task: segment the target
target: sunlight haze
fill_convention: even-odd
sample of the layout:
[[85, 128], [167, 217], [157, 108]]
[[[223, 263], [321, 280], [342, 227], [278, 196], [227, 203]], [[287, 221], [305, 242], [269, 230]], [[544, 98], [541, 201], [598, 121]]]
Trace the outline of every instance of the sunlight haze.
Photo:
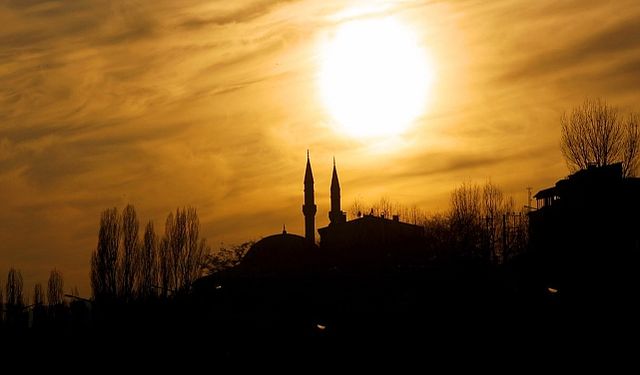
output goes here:
[[323, 99], [329, 111], [338, 123], [348, 133], [356, 137], [381, 136], [402, 133], [424, 109], [427, 99], [427, 94], [435, 75], [433, 65], [408, 29], [394, 19], [384, 18], [348, 22], [340, 27], [322, 50], [322, 66], [320, 70], [320, 87]]

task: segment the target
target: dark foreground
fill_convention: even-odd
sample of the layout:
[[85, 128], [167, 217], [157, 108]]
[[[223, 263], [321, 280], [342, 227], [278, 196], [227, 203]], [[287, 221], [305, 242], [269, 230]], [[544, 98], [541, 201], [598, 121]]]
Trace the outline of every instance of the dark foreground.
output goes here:
[[16, 339], [21, 349], [74, 350], [96, 356], [117, 352], [127, 356], [147, 352], [158, 358], [166, 355], [173, 359], [197, 353], [206, 362], [221, 360], [248, 365], [247, 359], [325, 361], [359, 358], [368, 361], [395, 359], [420, 360], [437, 360], [444, 356], [480, 356], [499, 359], [514, 354], [539, 353], [543, 358], [569, 355], [579, 348], [605, 352], [615, 349], [620, 354], [637, 347], [638, 319], [636, 286], [605, 282], [569, 285], [564, 289], [547, 283], [528, 266], [516, 264], [502, 267], [457, 264], [453, 266], [390, 269], [373, 271], [331, 270], [304, 275], [268, 276], [217, 275], [203, 279], [197, 284], [193, 294], [172, 299], [122, 304], [84, 304], [60, 321], [17, 327], [3, 326], [2, 333], [6, 343]]

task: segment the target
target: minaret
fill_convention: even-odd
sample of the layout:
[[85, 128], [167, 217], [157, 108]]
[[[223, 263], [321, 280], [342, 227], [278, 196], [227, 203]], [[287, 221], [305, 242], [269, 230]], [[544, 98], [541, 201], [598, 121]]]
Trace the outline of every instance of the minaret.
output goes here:
[[329, 213], [330, 224], [334, 224], [346, 222], [346, 215], [341, 210], [341, 192], [338, 177], [335, 161], [335, 156], [333, 162], [333, 171], [330, 190], [331, 194], [331, 210]]
[[305, 217], [305, 237], [310, 244], [315, 244], [315, 216], [317, 209], [314, 200], [314, 182], [309, 155], [309, 150], [307, 150], [307, 161], [304, 179], [304, 203], [302, 207], [302, 211]]

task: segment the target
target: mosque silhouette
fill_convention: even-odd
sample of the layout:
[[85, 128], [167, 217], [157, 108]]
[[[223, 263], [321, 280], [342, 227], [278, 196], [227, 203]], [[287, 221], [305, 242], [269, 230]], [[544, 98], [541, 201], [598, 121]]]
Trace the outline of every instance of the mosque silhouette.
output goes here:
[[347, 221], [347, 215], [341, 208], [341, 189], [334, 157], [330, 189], [331, 199], [330, 210], [328, 214], [330, 222], [328, 226], [318, 229], [321, 241], [316, 245], [315, 217], [318, 210], [315, 202], [314, 179], [308, 150], [304, 180], [304, 202], [302, 207], [305, 223], [305, 231], [304, 236], [288, 233], [284, 227], [282, 232], [263, 238], [255, 243], [247, 252], [240, 264], [240, 269], [252, 273], [262, 274], [307, 272], [322, 267], [342, 267], [379, 266], [389, 261], [400, 251], [418, 247], [424, 237], [424, 227], [402, 222], [394, 214], [391, 218], [359, 213], [357, 218]]

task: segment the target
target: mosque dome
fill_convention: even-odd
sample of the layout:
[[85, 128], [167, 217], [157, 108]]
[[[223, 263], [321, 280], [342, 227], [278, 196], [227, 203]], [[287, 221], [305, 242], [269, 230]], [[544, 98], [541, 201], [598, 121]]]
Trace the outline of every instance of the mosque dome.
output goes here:
[[283, 272], [292, 272], [300, 270], [310, 265], [317, 252], [317, 246], [308, 242], [304, 237], [297, 235], [289, 234], [284, 229], [282, 233], [269, 236], [262, 239], [257, 242], [248, 250], [241, 263], [242, 267], [258, 273]]

